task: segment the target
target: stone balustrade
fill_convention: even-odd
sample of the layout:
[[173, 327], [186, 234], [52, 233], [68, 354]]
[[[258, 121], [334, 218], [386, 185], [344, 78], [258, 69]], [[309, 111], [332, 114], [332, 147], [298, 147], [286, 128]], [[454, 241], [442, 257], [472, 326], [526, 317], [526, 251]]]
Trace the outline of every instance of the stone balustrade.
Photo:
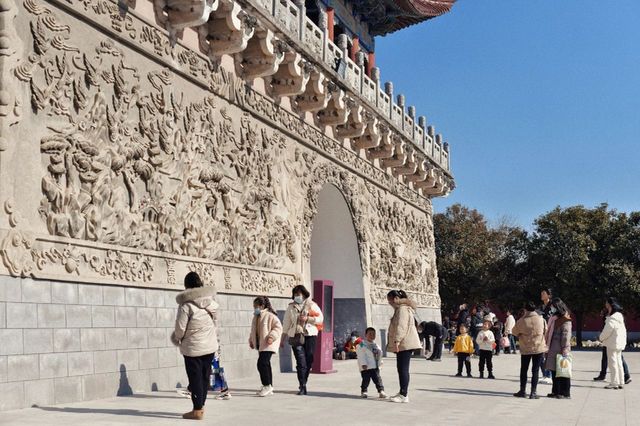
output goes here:
[[335, 138], [349, 140], [351, 148], [357, 151], [364, 150], [366, 157], [399, 178], [415, 190], [428, 197], [447, 195], [455, 186], [450, 170], [449, 146], [432, 126], [428, 126], [424, 116], [417, 117], [415, 107], [406, 107], [404, 95], [398, 95], [394, 101], [393, 83], [380, 84], [380, 69], [373, 67], [370, 78], [365, 72], [364, 55], [360, 52], [354, 61], [348, 57], [346, 34], [338, 36], [335, 43], [329, 39], [325, 17], [321, 12], [320, 27], [305, 15], [304, 2], [295, 3], [288, 0], [153, 0], [157, 19], [172, 34], [186, 27], [193, 27], [197, 32], [201, 51], [217, 62], [223, 54], [232, 55], [237, 74], [249, 82], [257, 78], [265, 78], [266, 93], [275, 98], [289, 97], [292, 108], [302, 113], [311, 112], [317, 125], [331, 127]]

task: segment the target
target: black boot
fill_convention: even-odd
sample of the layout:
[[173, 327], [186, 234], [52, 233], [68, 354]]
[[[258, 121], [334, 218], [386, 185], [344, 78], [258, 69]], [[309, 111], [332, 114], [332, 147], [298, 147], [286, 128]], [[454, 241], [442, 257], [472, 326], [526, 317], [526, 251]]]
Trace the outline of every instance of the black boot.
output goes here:
[[539, 397], [535, 391], [532, 391], [530, 394], [529, 399], [539, 399]]
[[304, 386], [300, 386], [299, 391], [297, 394], [298, 395], [307, 395], [307, 392], [306, 385], [302, 385]]
[[600, 374], [598, 376], [593, 378], [593, 381], [604, 381], [606, 377], [606, 375]]
[[522, 398], [526, 398], [526, 394], [525, 390], [522, 390], [522, 389], [518, 392], [513, 394], [514, 397]]
[[482, 370], [479, 375], [480, 380], [481, 379], [484, 379], [484, 373]]

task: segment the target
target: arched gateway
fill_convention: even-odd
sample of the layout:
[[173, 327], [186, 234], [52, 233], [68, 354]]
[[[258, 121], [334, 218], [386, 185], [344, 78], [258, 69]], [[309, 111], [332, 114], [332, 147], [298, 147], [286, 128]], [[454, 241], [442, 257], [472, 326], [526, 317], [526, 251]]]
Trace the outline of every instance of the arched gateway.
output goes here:
[[230, 378], [253, 374], [255, 357], [246, 344], [255, 295], [270, 295], [277, 310], [286, 308], [293, 285], [319, 277], [335, 280], [339, 320], [344, 331], [369, 325], [384, 329], [390, 316], [384, 295], [391, 288], [403, 288], [418, 302], [423, 320], [440, 315], [430, 197], [445, 195], [455, 186], [449, 170], [449, 147], [400, 96], [394, 101], [392, 84], [381, 85], [379, 69], [374, 68], [374, 37], [447, 12], [454, 1], [410, 0], [401, 4], [385, 2], [381, 14], [352, 1], [304, 2], [249, 0], [101, 0], [5, 0], [0, 11], [0, 86], [0, 392], [12, 398], [0, 398], [0, 410], [115, 396], [123, 379], [133, 392], [172, 388], [185, 381], [181, 359], [168, 338], [175, 318], [175, 296], [187, 271], [196, 271], [219, 292], [222, 357]]

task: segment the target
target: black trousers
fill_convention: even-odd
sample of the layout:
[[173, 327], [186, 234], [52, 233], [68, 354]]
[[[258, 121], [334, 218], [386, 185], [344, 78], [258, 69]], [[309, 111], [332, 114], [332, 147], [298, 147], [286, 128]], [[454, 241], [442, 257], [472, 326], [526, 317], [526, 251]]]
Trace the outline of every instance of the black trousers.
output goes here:
[[432, 356], [431, 354], [430, 359], [441, 359], [442, 355], [443, 337], [435, 337], [433, 351]]
[[463, 364], [466, 368], [467, 375], [471, 375], [471, 364], [470, 360], [471, 354], [465, 353], [459, 353], [457, 354], [458, 362], [458, 374], [462, 374], [463, 368]]
[[259, 353], [257, 364], [257, 368], [260, 376], [261, 382], [263, 386], [267, 386], [272, 385], [272, 372], [270, 360], [274, 352], [264, 351]]
[[305, 336], [305, 342], [303, 346], [292, 347], [293, 352], [296, 362], [296, 367], [297, 375], [300, 387], [306, 386], [313, 362], [317, 336]]
[[374, 369], [370, 369], [362, 371], [361, 372], [362, 381], [361, 386], [361, 392], [367, 392], [368, 386], [372, 380], [378, 392], [384, 391], [384, 388], [378, 367]]
[[522, 355], [521, 356], [520, 383], [520, 391], [525, 392], [527, 380], [527, 371], [531, 363], [532, 380], [531, 378], [531, 393], [536, 393], [539, 376], [540, 368], [540, 364], [543, 358], [543, 354]]
[[552, 377], [552, 394], [570, 397], [571, 379], [562, 377], [557, 377], [555, 370], [550, 370]]
[[193, 410], [201, 410], [205, 404], [210, 383], [210, 377], [212, 369], [212, 362], [214, 355], [214, 353], [197, 357], [192, 357], [184, 356], [186, 372], [188, 377], [189, 383], [188, 388], [191, 393], [191, 397], [193, 405]]
[[493, 351], [491, 350], [480, 350], [479, 353], [479, 369], [480, 373], [483, 373], [485, 368], [485, 363], [489, 374], [492, 374], [493, 368], [492, 359], [493, 355]]
[[410, 374], [409, 372], [411, 356], [414, 350], [407, 350], [405, 351], [401, 351], [396, 354], [397, 364], [397, 370], [399, 377], [400, 393], [403, 397], [408, 395], [408, 388], [410, 380]]

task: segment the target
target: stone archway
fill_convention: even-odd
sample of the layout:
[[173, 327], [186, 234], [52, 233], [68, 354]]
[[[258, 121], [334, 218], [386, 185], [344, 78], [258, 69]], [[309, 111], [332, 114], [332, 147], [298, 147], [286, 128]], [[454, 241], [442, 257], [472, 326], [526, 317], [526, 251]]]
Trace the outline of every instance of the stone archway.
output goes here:
[[317, 203], [318, 209], [313, 221], [313, 230], [311, 238], [311, 249], [310, 268], [311, 280], [320, 279], [328, 279], [334, 281], [334, 336], [339, 341], [353, 331], [363, 332], [368, 324], [367, 308], [368, 302], [366, 295], [363, 270], [360, 257], [359, 244], [354, 225], [351, 212], [343, 193], [334, 184], [326, 184], [319, 193]]

